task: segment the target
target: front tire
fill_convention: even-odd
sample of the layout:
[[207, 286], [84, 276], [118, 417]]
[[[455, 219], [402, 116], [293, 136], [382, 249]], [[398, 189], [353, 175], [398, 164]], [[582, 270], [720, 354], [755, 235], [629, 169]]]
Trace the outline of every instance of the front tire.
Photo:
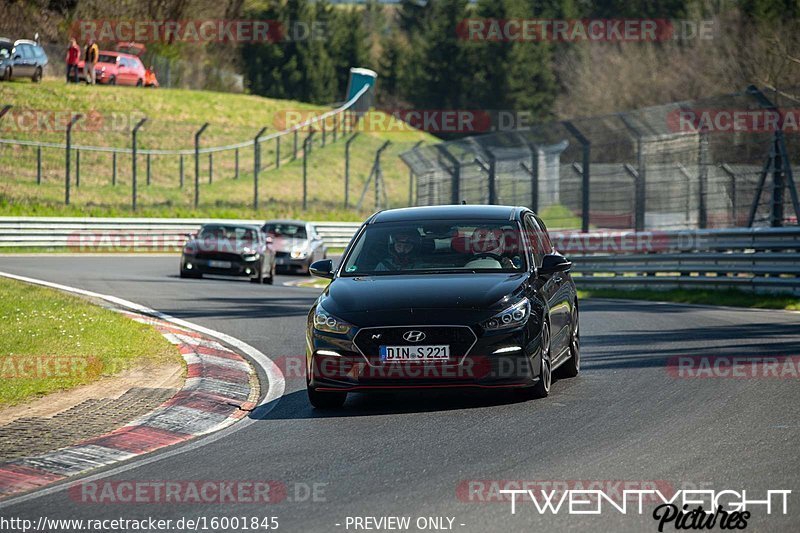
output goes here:
[[2, 81], [11, 81], [12, 77], [11, 67], [6, 67], [4, 70], [2, 79], [4, 80]]
[[40, 83], [42, 79], [43, 72], [41, 67], [37, 67], [33, 76], [32, 77], [32, 81], [35, 83]]
[[570, 357], [558, 370], [558, 376], [566, 378], [576, 377], [580, 371], [580, 347], [579, 318], [578, 309], [576, 305], [573, 309], [571, 317], [571, 331], [569, 348], [570, 352]]
[[109, 80], [108, 84], [111, 86], [115, 86], [117, 82], [116, 81], [116, 77], [112, 76]]
[[345, 403], [347, 396], [347, 392], [320, 392], [309, 386], [308, 385], [307, 390], [309, 400], [312, 406], [317, 409], [332, 409], [341, 408]]
[[144, 82], [143, 81], [142, 79], [138, 79], [136, 85], [138, 87], [143, 87]]
[[552, 382], [552, 366], [550, 342], [550, 331], [548, 322], [544, 322], [542, 328], [541, 337], [540, 374], [539, 379], [535, 386], [532, 388], [531, 393], [534, 398], [543, 398], [549, 395]]

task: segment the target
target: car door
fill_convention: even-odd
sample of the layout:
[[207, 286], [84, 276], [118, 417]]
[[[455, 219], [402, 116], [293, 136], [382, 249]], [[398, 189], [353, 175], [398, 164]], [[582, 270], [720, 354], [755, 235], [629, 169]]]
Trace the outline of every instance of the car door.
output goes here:
[[[562, 273], [556, 273], [541, 277], [541, 289], [542, 297], [546, 299], [548, 303], [551, 332], [551, 356], [556, 359], [566, 347], [565, 333], [565, 317], [568, 316], [568, 311], [564, 309], [565, 301], [563, 292], [564, 280]], [[552, 253], [552, 246], [549, 246], [549, 241], [531, 213], [525, 215], [525, 230], [530, 244], [534, 252], [534, 260], [537, 268], [541, 266], [544, 255]]]
[[[531, 215], [527, 213], [523, 220], [524, 237], [531, 254], [532, 267], [536, 269], [538, 275], [538, 268], [541, 267], [544, 254], [541, 243], [537, 235], [537, 227]], [[540, 297], [547, 303], [549, 321], [551, 325], [551, 340], [556, 332], [555, 316], [552, 310], [557, 303], [556, 298], [557, 287], [552, 276], [543, 276], [536, 279], [535, 285], [538, 289]]]
[[[571, 326], [570, 322], [574, 295], [571, 288], [570, 275], [568, 272], [557, 272], [554, 276], [557, 287], [557, 291], [554, 300], [556, 301], [555, 308], [555, 320], [559, 325], [560, 329], [559, 348], [565, 350], [569, 347], [569, 335], [571, 330]], [[548, 253], [556, 253], [544, 223], [539, 217], [534, 215], [533, 218], [539, 230], [539, 236], [542, 242], [543, 249]]]
[[129, 66], [126, 58], [119, 56], [117, 58], [117, 85], [131, 85], [131, 78]]
[[15, 78], [29, 77], [33, 75], [34, 71], [34, 56], [30, 46], [26, 44], [20, 44], [15, 47], [13, 54], [13, 64], [12, 71]]

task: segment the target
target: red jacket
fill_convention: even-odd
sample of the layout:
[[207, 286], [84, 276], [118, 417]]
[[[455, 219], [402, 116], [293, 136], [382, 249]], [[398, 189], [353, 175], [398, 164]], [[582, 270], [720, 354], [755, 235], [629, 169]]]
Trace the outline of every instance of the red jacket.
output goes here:
[[80, 54], [80, 50], [78, 46], [70, 46], [68, 50], [67, 57], [67, 65], [77, 65], [79, 61]]

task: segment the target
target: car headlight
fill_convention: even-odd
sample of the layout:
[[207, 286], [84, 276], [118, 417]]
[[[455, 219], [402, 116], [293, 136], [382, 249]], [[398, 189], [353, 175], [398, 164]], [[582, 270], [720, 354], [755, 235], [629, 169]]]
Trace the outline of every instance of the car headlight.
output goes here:
[[315, 310], [314, 319], [314, 327], [319, 331], [338, 334], [346, 334], [351, 330], [352, 325], [327, 313], [319, 304]]
[[526, 298], [500, 312], [482, 324], [483, 328], [487, 330], [498, 330], [517, 327], [525, 323], [529, 318], [531, 310], [530, 303]]
[[191, 256], [196, 255], [197, 251], [195, 246], [192, 244], [186, 244], [183, 249], [183, 254], [185, 255], [189, 255]]
[[291, 258], [296, 259], [304, 259], [306, 258], [308, 254], [305, 250], [301, 249], [296, 249], [291, 252]]

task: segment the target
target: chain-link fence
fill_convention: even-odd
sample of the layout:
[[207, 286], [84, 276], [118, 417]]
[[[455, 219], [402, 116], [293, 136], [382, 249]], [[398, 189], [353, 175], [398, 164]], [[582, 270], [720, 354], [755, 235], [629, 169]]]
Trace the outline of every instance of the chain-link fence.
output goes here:
[[[791, 163], [797, 161], [798, 143], [797, 113], [787, 95], [771, 99], [752, 86], [742, 93], [641, 109], [618, 114], [542, 124], [529, 129], [501, 132], [416, 148], [400, 155], [416, 177], [416, 205], [460, 203], [527, 205], [541, 214], [550, 227], [588, 230], [594, 228], [655, 230], [797, 224], [798, 204]], [[784, 121], [782, 129], [774, 127], [778, 121]]]

